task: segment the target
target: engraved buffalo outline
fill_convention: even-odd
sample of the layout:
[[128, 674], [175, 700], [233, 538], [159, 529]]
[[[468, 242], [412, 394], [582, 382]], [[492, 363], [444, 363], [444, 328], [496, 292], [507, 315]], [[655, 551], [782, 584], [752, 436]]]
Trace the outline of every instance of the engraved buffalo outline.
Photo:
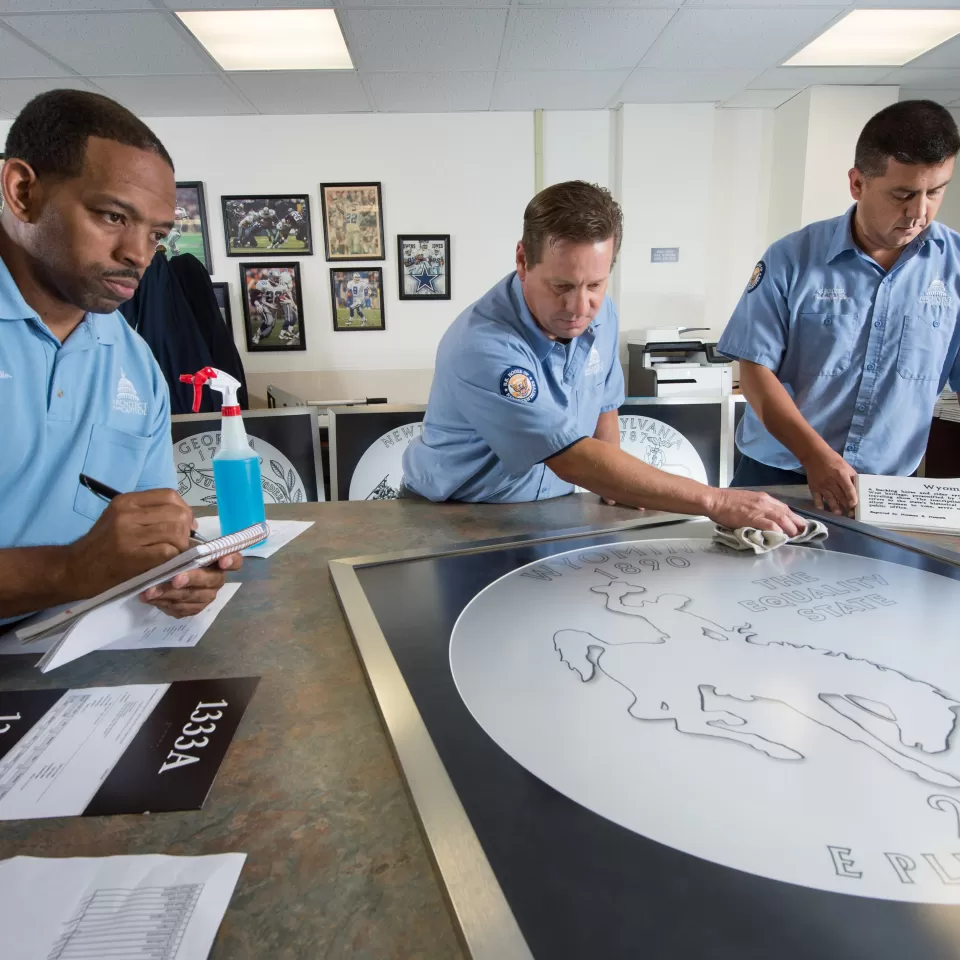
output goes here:
[[739, 742], [779, 760], [802, 760], [804, 755], [793, 747], [771, 739], [734, 712], [706, 707], [704, 691], [743, 702], [765, 700], [778, 702], [851, 741], [865, 745], [896, 766], [928, 782], [948, 787], [960, 787], [960, 780], [888, 744], [858, 722], [868, 716], [896, 725], [899, 743], [929, 754], [946, 752], [957, 718], [958, 703], [930, 684], [871, 661], [812, 646], [760, 640], [749, 624], [726, 628], [690, 611], [691, 597], [668, 593], [632, 604], [626, 601], [647, 592], [645, 588], [618, 579], [590, 590], [606, 597], [606, 610], [642, 619], [655, 631], [655, 638], [613, 644], [582, 630], [564, 629], [553, 635], [561, 660], [586, 683], [602, 674], [629, 691], [634, 698], [627, 712], [640, 721], [671, 721], [678, 732]]

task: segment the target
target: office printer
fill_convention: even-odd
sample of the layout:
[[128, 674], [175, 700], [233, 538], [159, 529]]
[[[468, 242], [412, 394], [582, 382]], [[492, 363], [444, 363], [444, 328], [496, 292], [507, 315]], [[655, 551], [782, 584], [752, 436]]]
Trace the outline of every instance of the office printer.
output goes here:
[[708, 328], [655, 328], [628, 334], [628, 373], [627, 396], [678, 396], [729, 395], [732, 391], [732, 362], [717, 353], [715, 343], [696, 338], [695, 334]]

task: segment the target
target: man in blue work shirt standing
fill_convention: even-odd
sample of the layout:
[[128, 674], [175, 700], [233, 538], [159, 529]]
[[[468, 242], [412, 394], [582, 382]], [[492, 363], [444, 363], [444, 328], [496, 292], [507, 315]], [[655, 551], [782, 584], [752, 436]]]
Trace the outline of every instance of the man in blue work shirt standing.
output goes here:
[[460, 315], [441, 339], [422, 437], [412, 441], [404, 453], [404, 491], [435, 501], [453, 500], [499, 502], [533, 501], [570, 494], [578, 484], [611, 502], [707, 516], [728, 527], [750, 526], [796, 534], [803, 525], [784, 505], [764, 494], [715, 489], [656, 469], [620, 450], [618, 410], [625, 394], [618, 354], [618, 319], [605, 288], [622, 238], [622, 211], [607, 190], [578, 180], [550, 186], [532, 199], [524, 213], [523, 236], [516, 249], [516, 270]]
[[772, 245], [758, 265], [718, 345], [721, 353], [740, 360], [742, 389], [750, 405], [738, 429], [737, 442], [743, 456], [733, 482], [736, 487], [807, 482], [817, 504], [840, 514], [857, 506], [856, 474], [912, 475], [923, 457], [935, 402], [948, 378], [954, 390], [960, 388], [960, 324], [960, 234], [934, 221], [953, 172], [960, 136], [950, 112], [932, 101], [903, 101], [885, 108], [865, 125], [856, 147], [854, 168], [849, 171], [850, 189], [856, 204], [841, 217], [812, 224]]
[[[175, 491], [167, 385], [149, 349], [116, 310], [131, 297], [158, 244], [174, 225], [175, 189], [173, 162], [155, 135], [125, 108], [100, 95], [59, 89], [37, 97], [26, 106], [10, 128], [0, 180], [4, 204], [0, 222], [0, 413], [3, 419], [0, 464], [0, 620], [89, 597], [177, 555], [188, 547], [194, 515]], [[240, 566], [240, 556], [231, 556], [214, 568], [192, 571], [145, 593], [142, 599], [177, 617], [196, 613], [211, 601], [224, 580], [223, 570]], [[81, 472], [121, 492], [108, 506], [78, 482]]]

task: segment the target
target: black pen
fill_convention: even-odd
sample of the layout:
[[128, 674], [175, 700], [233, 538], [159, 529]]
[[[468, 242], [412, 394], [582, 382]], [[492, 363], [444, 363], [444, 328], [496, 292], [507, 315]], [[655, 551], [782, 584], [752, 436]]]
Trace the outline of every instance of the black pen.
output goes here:
[[[95, 495], [107, 502], [120, 495], [120, 492], [105, 484], [85, 474], [79, 474], [80, 483], [88, 489]], [[196, 531], [191, 531], [190, 536], [195, 540], [201, 543], [207, 543], [207, 539], [198, 534]]]

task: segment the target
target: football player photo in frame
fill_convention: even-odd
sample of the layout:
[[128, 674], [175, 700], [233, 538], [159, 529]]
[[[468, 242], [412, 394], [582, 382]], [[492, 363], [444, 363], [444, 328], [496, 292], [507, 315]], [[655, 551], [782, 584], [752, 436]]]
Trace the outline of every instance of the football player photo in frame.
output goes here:
[[333, 324], [335, 332], [375, 330], [385, 330], [385, 309], [383, 291], [383, 268], [330, 268]]
[[309, 197], [305, 195], [286, 194], [261, 196], [251, 195], [221, 197], [227, 257], [261, 256], [308, 256], [313, 254], [310, 218]]
[[306, 351], [299, 263], [295, 262], [281, 263], [240, 263], [242, 299], [247, 350], [251, 352], [284, 351]]
[[399, 299], [404, 300], [447, 300], [451, 299], [450, 268], [450, 235], [427, 234], [423, 235], [397, 235], [397, 246], [399, 286]]
[[176, 187], [176, 203], [173, 228], [158, 246], [158, 250], [163, 250], [168, 260], [182, 254], [191, 254], [204, 264], [208, 272], [212, 272], [212, 267], [203, 184], [199, 182], [177, 182]]
[[320, 188], [326, 257], [328, 261], [359, 260], [385, 260], [385, 249], [381, 184], [377, 182], [356, 184], [338, 183], [321, 184]]

